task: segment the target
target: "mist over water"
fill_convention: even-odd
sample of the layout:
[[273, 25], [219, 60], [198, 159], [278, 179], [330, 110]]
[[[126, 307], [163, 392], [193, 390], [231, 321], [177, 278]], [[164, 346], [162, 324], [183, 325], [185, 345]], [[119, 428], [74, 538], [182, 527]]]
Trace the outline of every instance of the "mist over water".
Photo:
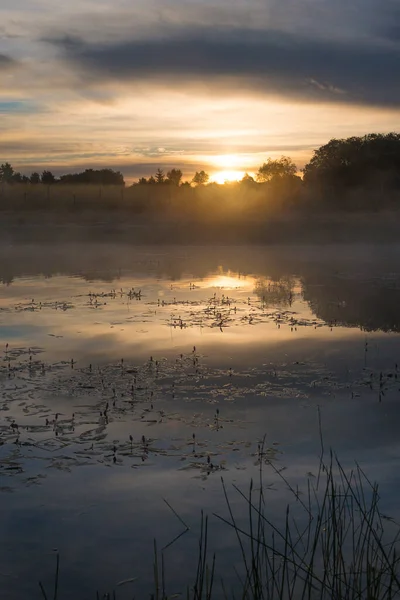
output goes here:
[[[270, 464], [285, 469], [288, 480], [302, 484], [315, 475], [320, 451], [319, 406], [325, 447], [333, 447], [347, 467], [358, 460], [371, 478], [379, 478], [387, 511], [395, 516], [399, 450], [398, 361], [400, 347], [398, 310], [400, 295], [399, 247], [395, 245], [259, 246], [135, 246], [125, 243], [64, 243], [54, 244], [3, 244], [1, 256], [0, 331], [1, 344], [0, 385], [0, 472], [1, 584], [6, 598], [37, 597], [39, 579], [49, 586], [54, 573], [54, 548], [61, 553], [63, 598], [94, 597], [94, 590], [108, 591], [130, 577], [136, 580], [118, 588], [119, 597], [146, 596], [151, 585], [153, 537], [165, 551], [171, 594], [183, 590], [195, 561], [201, 509], [211, 515], [210, 546], [218, 553], [217, 569], [229, 583], [234, 581], [235, 537], [212, 514], [226, 512], [220, 478], [245, 490], [259, 469], [259, 444], [266, 439], [265, 473], [270, 514], [279, 520], [289, 491]], [[184, 528], [168, 504], [175, 510], [190, 529], [179, 538]], [[232, 504], [244, 513], [239, 497], [233, 496]]]

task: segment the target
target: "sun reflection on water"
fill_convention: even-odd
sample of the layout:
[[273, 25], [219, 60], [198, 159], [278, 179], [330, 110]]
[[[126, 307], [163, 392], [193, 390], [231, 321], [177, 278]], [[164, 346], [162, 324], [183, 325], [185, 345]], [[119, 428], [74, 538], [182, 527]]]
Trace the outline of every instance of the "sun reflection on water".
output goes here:
[[205, 283], [204, 287], [213, 287], [223, 289], [245, 289], [253, 290], [255, 286], [255, 278], [251, 277], [243, 276], [239, 274], [233, 273], [229, 271], [225, 274], [216, 274], [211, 277], [207, 278], [204, 282]]

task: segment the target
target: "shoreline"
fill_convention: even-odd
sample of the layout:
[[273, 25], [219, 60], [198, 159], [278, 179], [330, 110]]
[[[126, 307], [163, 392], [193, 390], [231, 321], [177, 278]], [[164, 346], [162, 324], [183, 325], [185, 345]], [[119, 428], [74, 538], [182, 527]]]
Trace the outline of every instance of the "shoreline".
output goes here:
[[352, 243], [362, 242], [377, 243], [392, 243], [399, 240], [400, 212], [367, 213], [303, 214], [280, 215], [260, 220], [244, 220], [234, 219], [222, 221], [210, 220], [195, 221], [187, 219], [152, 217], [133, 214], [126, 211], [90, 211], [79, 213], [58, 213], [54, 211], [9, 211], [0, 214], [0, 233], [3, 243], [62, 242], [118, 241], [135, 245], [151, 244], [180, 245], [250, 245]]

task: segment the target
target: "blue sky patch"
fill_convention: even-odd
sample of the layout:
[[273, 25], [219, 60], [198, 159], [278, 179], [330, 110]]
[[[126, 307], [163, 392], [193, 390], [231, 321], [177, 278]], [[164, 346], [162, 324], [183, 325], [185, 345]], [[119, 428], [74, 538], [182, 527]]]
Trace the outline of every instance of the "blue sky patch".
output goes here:
[[22, 100], [0, 100], [0, 114], [21, 113], [37, 113], [42, 111], [36, 103], [30, 101]]

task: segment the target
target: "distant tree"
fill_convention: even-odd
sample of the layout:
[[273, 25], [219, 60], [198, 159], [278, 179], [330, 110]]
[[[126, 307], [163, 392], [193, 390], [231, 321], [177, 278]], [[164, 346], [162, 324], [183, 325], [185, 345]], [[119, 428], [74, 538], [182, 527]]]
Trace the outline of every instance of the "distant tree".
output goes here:
[[30, 177], [29, 179], [32, 184], [39, 184], [40, 182], [40, 176], [38, 172], [33, 172]]
[[123, 176], [121, 172], [106, 168], [98, 170], [91, 169], [87, 169], [83, 172], [67, 174], [60, 177], [60, 183], [65, 184], [88, 184], [104, 186], [109, 185], [125, 185]]
[[362, 137], [352, 137], [345, 139], [333, 139], [315, 151], [313, 157], [304, 169], [304, 183], [308, 186], [318, 185], [333, 190], [339, 190], [351, 187], [368, 187], [368, 189], [379, 188], [377, 189], [400, 187], [400, 134], [395, 133], [387, 134], [369, 134]]
[[137, 184], [142, 185], [146, 185], [148, 182], [146, 178], [144, 177], [140, 177], [137, 183]]
[[15, 171], [14, 170], [10, 163], [7, 162], [0, 165], [0, 182], [8, 183], [12, 183]]
[[147, 182], [147, 183], [152, 185], [156, 183], [156, 179], [152, 176], [150, 176]]
[[55, 183], [56, 179], [52, 172], [45, 170], [44, 170], [41, 176], [41, 183], [44, 184], [48, 185], [53, 184]]
[[181, 187], [191, 187], [191, 183], [188, 181], [184, 181], [181, 185]]
[[161, 184], [164, 183], [165, 179], [165, 175], [163, 171], [159, 168], [158, 168], [156, 173], [155, 176], [155, 180], [157, 184]]
[[283, 156], [279, 159], [272, 160], [274, 159], [269, 158], [259, 169], [256, 176], [258, 182], [261, 183], [268, 182], [275, 178], [290, 177], [294, 177], [297, 171], [297, 168], [294, 162], [288, 157]]
[[242, 179], [241, 179], [240, 183], [247, 185], [251, 185], [256, 183], [254, 178], [251, 176], [246, 172]]
[[167, 182], [173, 184], [171, 185], [179, 186], [181, 182], [183, 175], [182, 171], [179, 169], [171, 169], [171, 170], [167, 172]]
[[30, 183], [30, 178], [28, 176], [24, 175], [22, 175], [21, 179], [21, 183]]
[[14, 172], [12, 179], [12, 182], [15, 183], [23, 183], [24, 181], [22, 174], [19, 172]]
[[209, 179], [209, 174], [208, 174], [203, 170], [199, 172], [196, 172], [192, 180], [192, 183], [196, 185], [204, 185], [208, 183]]

